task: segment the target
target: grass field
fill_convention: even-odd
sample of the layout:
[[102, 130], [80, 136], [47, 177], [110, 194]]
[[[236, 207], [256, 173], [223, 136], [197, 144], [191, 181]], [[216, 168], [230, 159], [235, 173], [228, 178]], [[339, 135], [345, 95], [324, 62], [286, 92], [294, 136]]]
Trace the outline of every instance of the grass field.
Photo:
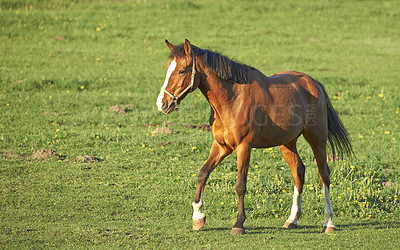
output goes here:
[[[22, 249], [63, 248], [241, 248], [376, 248], [395, 249], [400, 246], [400, 113], [399, 67], [400, 57], [400, 1], [294, 1], [122, 1], [0, 0], [0, 248]], [[195, 45], [219, 51], [237, 61], [256, 67], [267, 75], [286, 70], [295, 70], [307, 73], [322, 83], [351, 135], [355, 156], [331, 163], [331, 196], [337, 230], [327, 235], [321, 233], [323, 225], [323, 198], [311, 149], [302, 138], [299, 143], [299, 151], [306, 168], [306, 186], [303, 197], [303, 216], [296, 231], [280, 229], [290, 213], [293, 185], [289, 169], [277, 148], [253, 150], [246, 198], [246, 236], [233, 237], [228, 234], [236, 218], [237, 198], [234, 189], [236, 178], [236, 163], [234, 154], [227, 158], [211, 175], [206, 187], [204, 201], [207, 223], [203, 230], [196, 232], [191, 230], [192, 202], [199, 169], [208, 156], [213, 135], [198, 125], [208, 123], [209, 105], [199, 91], [190, 94], [181, 104], [179, 111], [167, 116], [158, 112], [155, 102], [165, 76], [169, 50], [163, 42], [167, 37], [173, 44], [182, 43], [186, 37]]]

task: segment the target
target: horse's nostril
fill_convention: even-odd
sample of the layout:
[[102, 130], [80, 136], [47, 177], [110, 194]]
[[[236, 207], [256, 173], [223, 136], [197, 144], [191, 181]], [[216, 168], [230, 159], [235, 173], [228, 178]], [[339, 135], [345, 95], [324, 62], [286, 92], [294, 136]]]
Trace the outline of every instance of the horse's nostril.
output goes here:
[[162, 109], [165, 110], [168, 108], [168, 103], [164, 101], [162, 103]]

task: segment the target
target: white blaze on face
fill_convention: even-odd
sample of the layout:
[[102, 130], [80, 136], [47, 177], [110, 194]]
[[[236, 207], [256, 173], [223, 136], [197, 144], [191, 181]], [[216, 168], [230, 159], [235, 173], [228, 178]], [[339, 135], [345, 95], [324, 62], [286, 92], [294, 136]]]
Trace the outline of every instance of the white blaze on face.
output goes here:
[[[170, 65], [167, 71], [166, 76], [164, 83], [162, 87], [162, 89], [165, 89], [167, 87], [169, 80], [169, 79], [171, 75], [174, 71], [177, 65], [175, 60], [173, 60]], [[159, 111], [162, 111], [162, 101], [164, 97], [165, 92], [162, 90], [161, 90], [159, 95], [157, 99], [157, 106]]]

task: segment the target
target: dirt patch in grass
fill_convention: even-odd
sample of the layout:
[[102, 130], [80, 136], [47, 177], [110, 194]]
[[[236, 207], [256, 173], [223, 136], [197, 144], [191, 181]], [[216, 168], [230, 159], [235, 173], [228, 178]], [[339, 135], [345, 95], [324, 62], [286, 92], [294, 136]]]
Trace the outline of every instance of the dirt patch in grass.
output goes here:
[[[169, 130], [173, 130], [172, 129], [168, 127], [173, 126], [180, 126], [184, 127], [188, 129], [201, 129], [204, 131], [210, 131], [210, 125], [206, 124], [181, 124], [174, 122], [167, 122], [169, 123], [162, 124], [156, 123], [152, 123], [148, 125], [139, 125], [136, 127], [149, 127], [147, 126], [153, 127], [157, 127], [153, 132], [153, 133], [156, 132], [157, 134], [167, 132], [167, 134]], [[162, 129], [166, 131], [163, 132]]]
[[157, 143], [154, 145], [162, 147], [168, 145], [168, 144], [172, 144], [172, 142], [166, 141], [163, 142]]
[[386, 187], [391, 188], [397, 185], [396, 184], [396, 183], [392, 181], [384, 181], [383, 183], [382, 181], [382, 186]]
[[[49, 149], [40, 149], [35, 152], [31, 155], [19, 154], [15, 154], [15, 153], [11, 151], [5, 152], [1, 154], [1, 158], [10, 160], [18, 158], [20, 159], [31, 160], [42, 161], [48, 159], [55, 158], [61, 160], [63, 160], [67, 157], [57, 153], [56, 151]], [[78, 163], [100, 163], [103, 161], [99, 158], [86, 155], [84, 156], [77, 156], [76, 158]]]
[[58, 115], [58, 113], [53, 111], [45, 111], [41, 114], [48, 115]]
[[152, 134], [156, 134], [154, 135], [161, 134], [170, 134], [175, 133], [173, 129], [168, 127], [157, 127], [156, 129], [152, 131]]
[[102, 160], [98, 158], [86, 155], [84, 156], [77, 156], [77, 161], [79, 162], [91, 164], [92, 163], [98, 163], [102, 162]]
[[49, 149], [39, 149], [41, 150], [37, 150], [36, 152], [32, 154], [30, 158], [34, 160], [38, 160], [39, 161], [47, 159], [52, 158], [64, 159], [65, 157], [62, 156], [57, 153], [56, 152], [56, 151]]
[[11, 151], [7, 151], [9, 152], [2, 153], [2, 158], [13, 158], [18, 156]]
[[55, 40], [65, 40], [66, 38], [66, 37], [61, 35], [57, 35], [52, 38]]
[[131, 111], [131, 109], [135, 106], [132, 104], [128, 104], [124, 105], [115, 105], [109, 108], [109, 111], [113, 111], [121, 114], [124, 114], [130, 111]]
[[1, 154], [1, 158], [9, 160], [12, 160], [16, 158], [18, 159], [18, 158], [22, 159], [26, 159], [30, 158], [30, 156], [25, 154], [15, 154], [14, 152], [10, 151], [6, 152], [5, 152]]
[[210, 131], [210, 126], [207, 124], [200, 124], [196, 125], [192, 124], [184, 124], [186, 125], [182, 125], [186, 128], [190, 129], [194, 129], [199, 128], [205, 131]]

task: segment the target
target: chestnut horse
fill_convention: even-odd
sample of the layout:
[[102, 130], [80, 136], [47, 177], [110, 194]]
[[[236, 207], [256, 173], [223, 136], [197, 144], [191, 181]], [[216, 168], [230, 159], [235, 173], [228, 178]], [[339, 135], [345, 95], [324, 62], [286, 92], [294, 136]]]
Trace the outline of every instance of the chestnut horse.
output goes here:
[[237, 63], [218, 53], [196, 47], [186, 40], [184, 44], [176, 46], [165, 40], [167, 45], [171, 51], [165, 80], [157, 100], [158, 111], [168, 114], [174, 111], [187, 94], [199, 88], [211, 106], [210, 126], [214, 138], [208, 159], [199, 172], [197, 186], [193, 203], [193, 229], [198, 230], [204, 226], [206, 215], [201, 211], [205, 184], [211, 172], [225, 157], [233, 152], [237, 155], [238, 173], [235, 189], [238, 196], [238, 211], [237, 220], [232, 229], [231, 234], [241, 234], [245, 232], [243, 225], [246, 218], [244, 207], [244, 201], [251, 149], [279, 146], [283, 157], [290, 167], [294, 183], [294, 192], [291, 213], [283, 227], [292, 229], [298, 227], [298, 220], [301, 215], [301, 196], [303, 191], [305, 168], [297, 152], [296, 145], [297, 140], [302, 134], [312, 148], [318, 167], [318, 176], [322, 185], [325, 202], [325, 220], [323, 232], [328, 233], [334, 230], [335, 226], [332, 220], [333, 213], [330, 201], [329, 189], [330, 183], [330, 171], [327, 163], [326, 148], [328, 139], [334, 155], [336, 150], [341, 154], [346, 153], [351, 154], [352, 150], [346, 130], [331, 104], [323, 86], [311, 77], [303, 73], [290, 71], [278, 73], [268, 77], [253, 67]]

